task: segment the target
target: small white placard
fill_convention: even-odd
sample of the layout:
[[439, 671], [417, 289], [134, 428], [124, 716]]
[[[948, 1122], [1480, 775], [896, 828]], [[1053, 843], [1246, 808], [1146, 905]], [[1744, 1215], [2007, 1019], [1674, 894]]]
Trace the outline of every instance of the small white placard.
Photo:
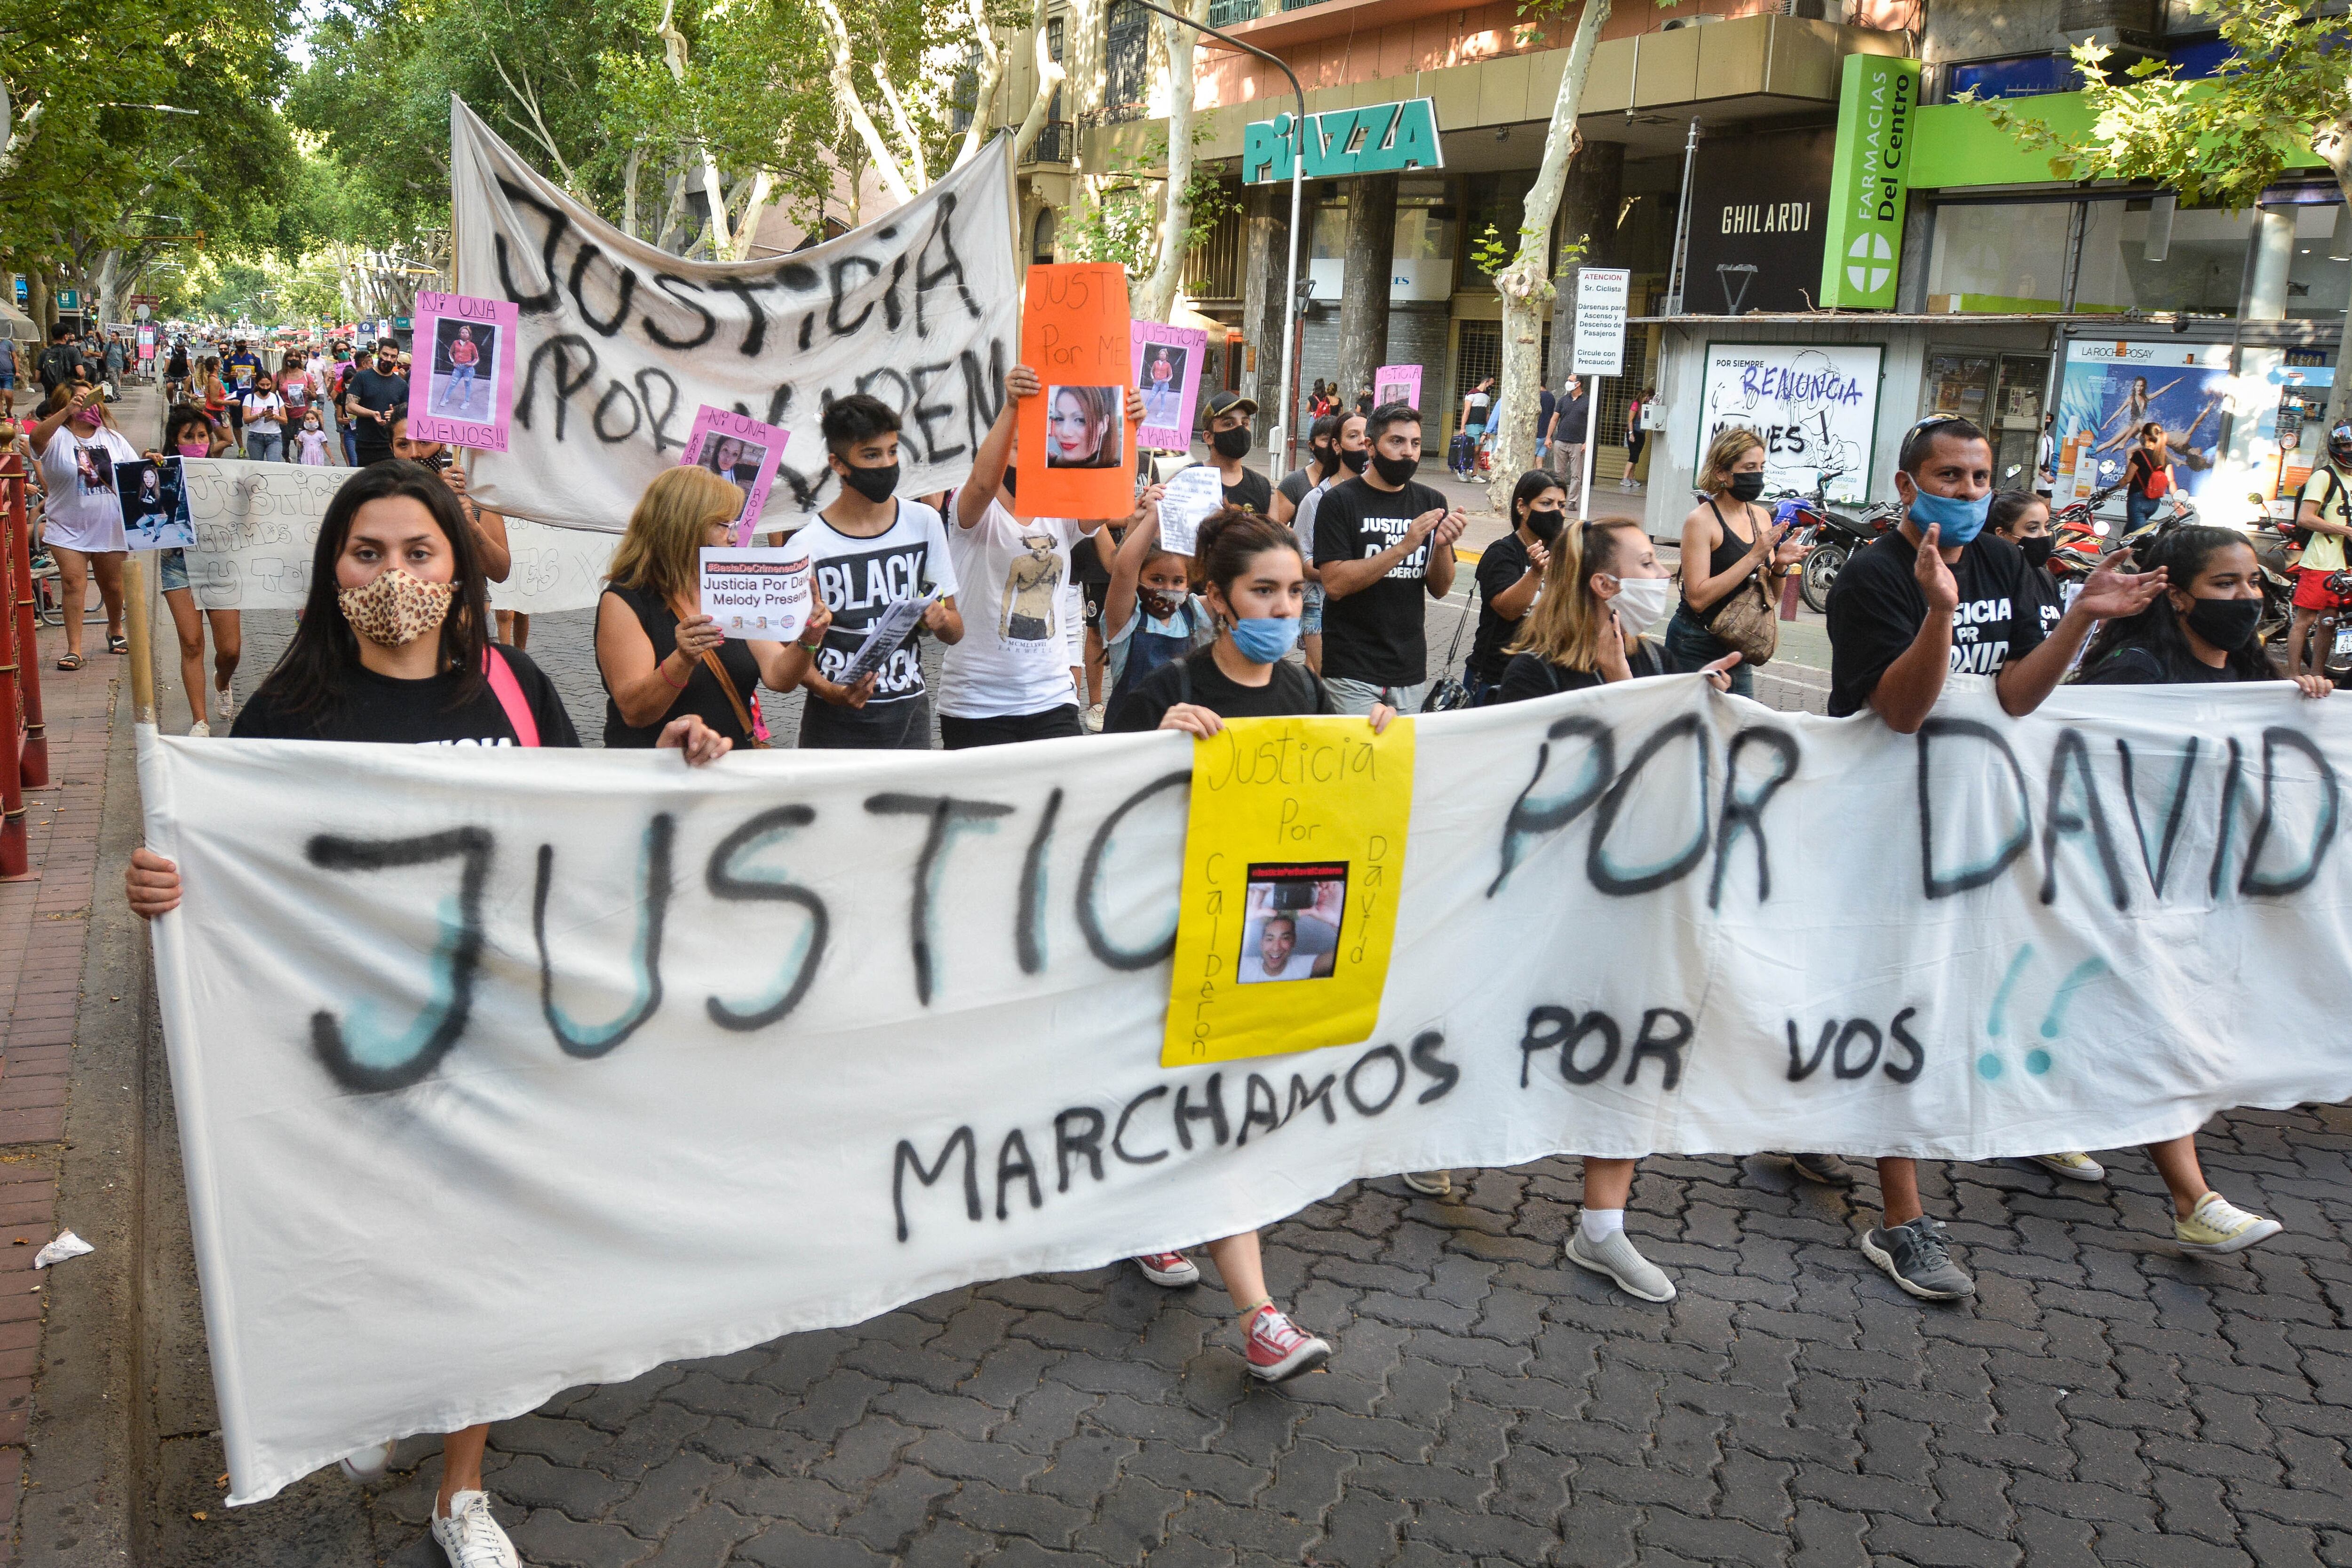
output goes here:
[[713, 617], [725, 635], [758, 641], [792, 642], [801, 638], [812, 610], [810, 558], [805, 547], [704, 548], [700, 552], [700, 601], [703, 612]]

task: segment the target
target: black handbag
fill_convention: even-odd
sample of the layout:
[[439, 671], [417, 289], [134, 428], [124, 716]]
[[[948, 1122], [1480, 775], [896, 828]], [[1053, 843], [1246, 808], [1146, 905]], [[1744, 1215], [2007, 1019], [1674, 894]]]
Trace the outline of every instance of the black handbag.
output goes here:
[[1447, 674], [1433, 685], [1424, 700], [1421, 712], [1436, 713], [1458, 710], [1473, 706], [1472, 695], [1464, 681], [1453, 672], [1464, 630], [1476, 622], [1479, 616], [1482, 591], [1474, 574], [1472, 603], [1464, 619], [1458, 622], [1444, 662]]

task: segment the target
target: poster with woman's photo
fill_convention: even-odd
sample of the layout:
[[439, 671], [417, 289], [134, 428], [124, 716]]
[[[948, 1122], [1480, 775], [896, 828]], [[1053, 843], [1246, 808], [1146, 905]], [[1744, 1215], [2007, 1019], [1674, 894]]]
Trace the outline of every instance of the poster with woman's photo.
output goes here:
[[1047, 467], [1052, 468], [1104, 468], [1122, 465], [1124, 459], [1123, 412], [1124, 388], [1114, 385], [1070, 386], [1047, 386], [1048, 417]]
[[1035, 368], [1044, 383], [1044, 394], [1022, 400], [1018, 414], [1017, 513], [1020, 517], [1091, 517], [1122, 516], [1132, 508], [1134, 453], [1126, 409], [1136, 370], [1125, 270], [1116, 264], [1039, 264], [1029, 268], [1023, 317], [1021, 362]]
[[414, 315], [413, 358], [408, 409], [411, 438], [478, 450], [507, 452], [514, 396], [514, 354], [519, 325], [519, 307], [511, 302], [432, 292], [419, 293]]
[[679, 464], [703, 467], [736, 484], [745, 494], [744, 507], [739, 515], [734, 541], [739, 547], [747, 543], [779, 470], [788, 432], [739, 413], [705, 404], [698, 406]]
[[1207, 341], [1206, 331], [1139, 320], [1131, 324], [1134, 383], [1144, 402], [1145, 414], [1137, 433], [1138, 446], [1148, 451], [1189, 451]]
[[171, 457], [160, 464], [143, 459], [115, 465], [112, 476], [119, 496], [128, 550], [133, 551], [194, 548], [195, 539], [179, 459]]

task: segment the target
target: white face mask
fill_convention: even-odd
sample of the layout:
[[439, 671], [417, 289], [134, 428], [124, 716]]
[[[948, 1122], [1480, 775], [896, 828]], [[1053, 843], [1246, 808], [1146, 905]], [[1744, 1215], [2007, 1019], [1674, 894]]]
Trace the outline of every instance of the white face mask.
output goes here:
[[1637, 638], [1666, 615], [1673, 597], [1673, 580], [1665, 578], [1617, 579], [1619, 591], [1610, 603], [1625, 635]]

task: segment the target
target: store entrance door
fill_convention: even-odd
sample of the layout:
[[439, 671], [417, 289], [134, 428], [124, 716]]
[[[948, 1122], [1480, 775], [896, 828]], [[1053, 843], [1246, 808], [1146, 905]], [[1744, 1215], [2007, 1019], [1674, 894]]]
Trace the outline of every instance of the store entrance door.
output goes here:
[[2049, 355], [2004, 354], [2000, 357], [1994, 393], [1993, 423], [1989, 432], [1994, 442], [1995, 488], [2031, 490], [2039, 483], [2034, 465], [2051, 369]]

